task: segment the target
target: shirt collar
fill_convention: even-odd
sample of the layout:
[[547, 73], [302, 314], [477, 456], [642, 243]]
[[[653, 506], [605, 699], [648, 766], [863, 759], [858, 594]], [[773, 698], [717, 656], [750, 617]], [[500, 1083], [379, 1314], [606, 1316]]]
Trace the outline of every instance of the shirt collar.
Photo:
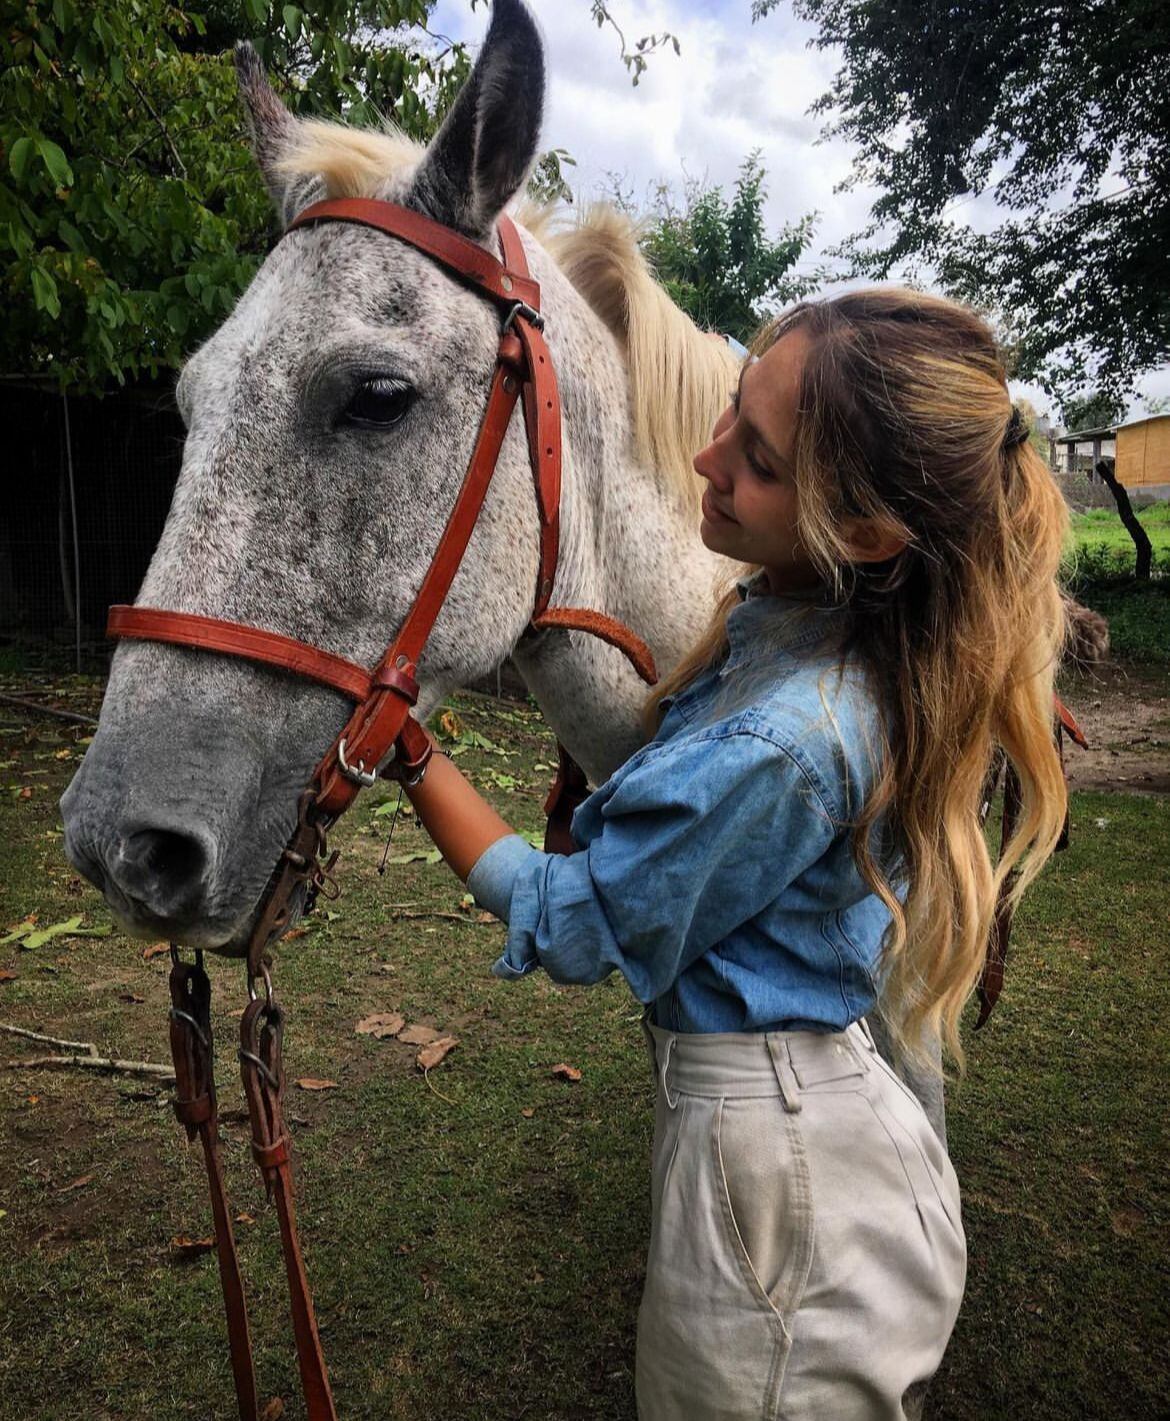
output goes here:
[[842, 608], [817, 599], [771, 594], [765, 571], [761, 570], [737, 581], [735, 585], [742, 601], [728, 613], [726, 628], [730, 652], [720, 671], [721, 677], [763, 657], [790, 657], [799, 650], [822, 640], [841, 625]]

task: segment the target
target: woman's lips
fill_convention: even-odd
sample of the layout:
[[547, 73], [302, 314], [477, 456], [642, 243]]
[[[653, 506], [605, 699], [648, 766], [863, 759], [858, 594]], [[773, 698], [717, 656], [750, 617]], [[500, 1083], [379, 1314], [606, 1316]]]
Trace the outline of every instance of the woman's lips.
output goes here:
[[722, 512], [714, 503], [710, 496], [710, 488], [704, 491], [701, 502], [701, 508], [703, 515], [708, 521], [715, 523], [734, 524], [737, 520]]

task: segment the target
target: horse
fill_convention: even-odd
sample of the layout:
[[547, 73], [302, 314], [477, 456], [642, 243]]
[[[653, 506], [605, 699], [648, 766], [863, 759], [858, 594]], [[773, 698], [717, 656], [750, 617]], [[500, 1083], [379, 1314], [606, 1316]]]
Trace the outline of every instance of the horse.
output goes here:
[[[469, 459], [499, 346], [499, 312], [410, 245], [357, 225], [333, 223], [290, 231], [275, 245], [226, 322], [185, 362], [175, 392], [187, 434], [173, 503], [137, 603], [263, 627], [369, 666], [377, 662], [425, 576]], [[654, 281], [625, 217], [596, 205], [567, 226], [523, 205], [515, 213], [531, 273], [540, 283], [546, 337], [557, 371], [563, 414], [563, 483], [556, 602], [598, 610], [636, 630], [649, 644], [659, 669], [676, 664], [710, 618], [717, 586], [737, 570], [704, 548], [697, 534], [699, 485], [690, 463], [725, 404], [739, 364], [726, 346], [695, 327]], [[350, 712], [340, 693], [255, 663], [150, 641], [124, 641], [116, 648], [96, 736], [62, 801], [67, 858], [99, 888], [125, 931], [234, 957], [243, 953], [271, 872], [296, 822], [298, 795]], [[295, 118], [273, 91], [251, 46], [237, 49], [237, 70], [255, 158], [283, 226], [321, 198], [367, 196], [402, 204], [495, 251], [497, 219], [516, 198], [537, 151], [545, 87], [539, 31], [520, 0], [495, 0], [489, 32], [470, 77], [427, 147], [394, 133]], [[513, 418], [474, 534], [417, 668], [419, 719], [511, 657], [553, 731], [596, 784], [642, 744], [644, 687], [619, 651], [579, 632], [529, 627], [539, 557], [537, 512], [524, 430]], [[909, 1078], [942, 1133], [942, 1080], [926, 1070]]]

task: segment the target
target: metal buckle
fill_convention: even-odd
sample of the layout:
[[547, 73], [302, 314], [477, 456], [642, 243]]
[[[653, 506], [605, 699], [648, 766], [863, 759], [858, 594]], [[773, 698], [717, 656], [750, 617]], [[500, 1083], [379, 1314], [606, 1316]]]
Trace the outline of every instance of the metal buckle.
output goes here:
[[338, 762], [341, 773], [352, 782], [362, 787], [370, 787], [377, 781], [377, 770], [367, 771], [362, 761], [358, 761], [357, 766], [351, 766], [346, 759], [346, 742], [344, 738], [338, 744]]
[[533, 307], [522, 301], [516, 300], [511, 306], [504, 320], [501, 330], [501, 334], [506, 333], [519, 315], [538, 331], [543, 331], [545, 324], [544, 316]]

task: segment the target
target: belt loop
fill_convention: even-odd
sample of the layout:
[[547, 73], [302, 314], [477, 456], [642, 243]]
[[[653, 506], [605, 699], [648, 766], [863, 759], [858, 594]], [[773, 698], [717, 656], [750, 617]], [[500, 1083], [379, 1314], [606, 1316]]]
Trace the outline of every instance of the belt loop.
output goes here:
[[801, 1113], [802, 1105], [799, 1098], [799, 1086], [789, 1057], [784, 1039], [780, 1035], [766, 1034], [765, 1038], [779, 1087], [784, 1107], [787, 1113]]
[[662, 1091], [667, 1105], [672, 1110], [676, 1108], [678, 1100], [677, 1092], [672, 1098], [668, 1080], [668, 1071], [671, 1057], [676, 1040], [675, 1035], [668, 1035], [665, 1044], [664, 1055], [659, 1072]]

